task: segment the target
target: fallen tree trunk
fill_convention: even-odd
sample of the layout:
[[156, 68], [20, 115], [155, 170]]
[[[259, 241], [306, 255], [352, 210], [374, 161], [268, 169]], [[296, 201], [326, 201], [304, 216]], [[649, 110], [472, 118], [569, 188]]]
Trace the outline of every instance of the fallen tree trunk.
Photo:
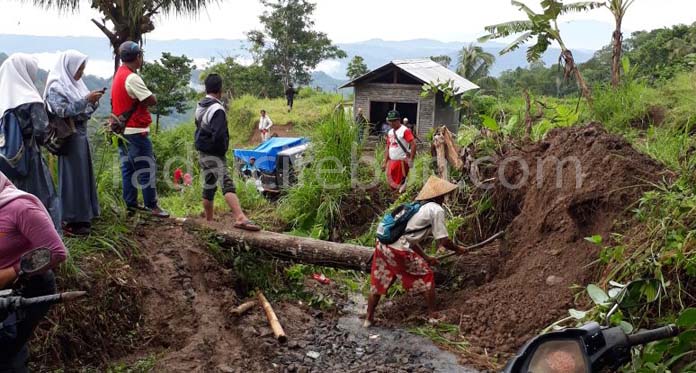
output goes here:
[[251, 232], [238, 229], [216, 230], [191, 219], [176, 219], [188, 229], [200, 231], [214, 230], [216, 235], [221, 239], [221, 246], [232, 249], [247, 246], [281, 259], [298, 262], [342, 269], [369, 271], [368, 265], [375, 249], [367, 247], [349, 244], [337, 243], [265, 231], [257, 232]]

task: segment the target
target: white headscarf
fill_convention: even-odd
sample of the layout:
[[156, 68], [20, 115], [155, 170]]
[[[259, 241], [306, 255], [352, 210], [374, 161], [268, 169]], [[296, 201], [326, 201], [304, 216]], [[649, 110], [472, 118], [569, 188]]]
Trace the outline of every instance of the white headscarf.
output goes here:
[[0, 172], [0, 208], [1, 210], [4, 206], [17, 199], [26, 199], [32, 201], [35, 205], [39, 206], [50, 216], [44, 206], [41, 202], [37, 197], [33, 195], [17, 189], [7, 177], [4, 173]]
[[55, 66], [49, 73], [44, 93], [44, 98], [47, 98], [48, 93], [51, 86], [55, 85], [59, 92], [69, 99], [72, 103], [78, 101], [86, 97], [90, 92], [81, 78], [79, 81], [73, 78], [81, 66], [87, 62], [87, 56], [75, 50], [68, 50], [61, 53]]
[[2, 115], [7, 111], [28, 103], [42, 103], [43, 99], [34, 83], [37, 77], [38, 69], [38, 62], [33, 56], [21, 53], [14, 53], [0, 67], [0, 115]]

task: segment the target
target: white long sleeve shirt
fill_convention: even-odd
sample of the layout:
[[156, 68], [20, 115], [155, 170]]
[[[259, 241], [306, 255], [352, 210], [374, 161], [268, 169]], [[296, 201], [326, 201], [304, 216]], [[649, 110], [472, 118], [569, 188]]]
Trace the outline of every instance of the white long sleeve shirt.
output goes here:
[[273, 123], [271, 119], [267, 114], [265, 117], [260, 117], [259, 124], [259, 130], [263, 131], [264, 130], [270, 130], [270, 129], [273, 125]]

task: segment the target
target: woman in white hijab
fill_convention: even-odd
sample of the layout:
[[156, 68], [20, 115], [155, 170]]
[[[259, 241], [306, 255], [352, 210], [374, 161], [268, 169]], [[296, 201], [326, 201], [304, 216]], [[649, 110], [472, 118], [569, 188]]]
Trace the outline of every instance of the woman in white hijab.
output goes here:
[[59, 158], [59, 191], [61, 202], [62, 219], [65, 224], [64, 229], [66, 233], [77, 235], [89, 235], [92, 220], [99, 215], [100, 211], [87, 131], [87, 124], [92, 114], [97, 108], [104, 91], [89, 91], [82, 79], [83, 74], [88, 59], [86, 55], [74, 50], [69, 50], [61, 53], [54, 68], [49, 74], [44, 95], [50, 112], [59, 117], [72, 119], [77, 132], [69, 138], [62, 148], [62, 154]]
[[60, 204], [51, 175], [41, 153], [39, 146], [42, 142], [48, 126], [48, 118], [42, 97], [35, 85], [38, 71], [38, 64], [35, 58], [27, 54], [17, 53], [10, 56], [0, 67], [0, 115], [14, 115], [22, 128], [26, 151], [24, 156], [28, 158], [30, 164], [27, 176], [11, 180], [16, 187], [37, 197], [49, 212], [56, 228], [60, 232]]

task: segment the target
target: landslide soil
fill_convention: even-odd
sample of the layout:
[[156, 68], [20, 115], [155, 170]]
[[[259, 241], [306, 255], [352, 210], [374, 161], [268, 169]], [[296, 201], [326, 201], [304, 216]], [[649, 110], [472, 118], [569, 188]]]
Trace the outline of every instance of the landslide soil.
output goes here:
[[[595, 265], [600, 248], [584, 239], [589, 236], [601, 235], [607, 244], [611, 241], [610, 234], [630, 227], [630, 210], [650, 185], [672, 175], [659, 164], [635, 150], [622, 138], [606, 133], [600, 125], [591, 124], [586, 126], [554, 130], [541, 142], [510, 150], [499, 160], [498, 170], [515, 188], [505, 187], [498, 181], [493, 193], [497, 214], [508, 223], [504, 240], [456, 260], [446, 281], [458, 278], [457, 290], [441, 291], [439, 308], [449, 322], [460, 326], [461, 334], [481, 352], [506, 354], [513, 352], [544, 328], [567, 315], [567, 309], [586, 306], [586, 300], [581, 297], [576, 301], [574, 285], [585, 286], [595, 280], [599, 269]], [[382, 311], [385, 316], [405, 320], [423, 307], [419, 299], [410, 298]], [[557, 173], [558, 160], [564, 162]], [[616, 223], [629, 221], [620, 226]]]

